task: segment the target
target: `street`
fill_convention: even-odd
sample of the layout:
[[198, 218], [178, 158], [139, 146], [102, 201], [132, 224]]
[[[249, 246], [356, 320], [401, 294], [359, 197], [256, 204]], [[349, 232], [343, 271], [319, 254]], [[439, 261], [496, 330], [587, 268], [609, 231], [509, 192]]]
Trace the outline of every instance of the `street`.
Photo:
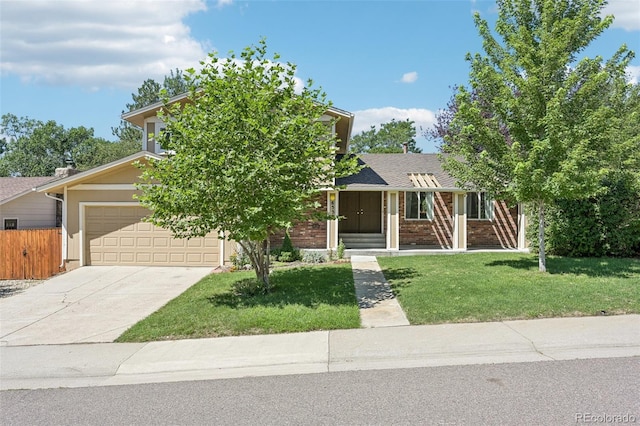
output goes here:
[[191, 425], [214, 424], [374, 424], [480, 425], [517, 424], [558, 425], [568, 424], [640, 423], [640, 358], [633, 357], [546, 362], [476, 365], [331, 373], [169, 383], [63, 389], [0, 391], [0, 417], [3, 425], [65, 425], [78, 424], [123, 425], [172, 424]]

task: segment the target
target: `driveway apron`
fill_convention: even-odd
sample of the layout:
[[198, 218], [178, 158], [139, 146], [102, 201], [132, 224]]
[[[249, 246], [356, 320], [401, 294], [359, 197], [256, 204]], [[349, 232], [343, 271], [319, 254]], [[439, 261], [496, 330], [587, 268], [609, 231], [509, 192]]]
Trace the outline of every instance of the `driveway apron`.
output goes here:
[[0, 300], [0, 344], [9, 346], [101, 342], [111, 342], [135, 323], [154, 312], [211, 272], [211, 268], [181, 267], [99, 266], [90, 266], [77, 269], [52, 278], [40, 285], [26, 289], [23, 293]]

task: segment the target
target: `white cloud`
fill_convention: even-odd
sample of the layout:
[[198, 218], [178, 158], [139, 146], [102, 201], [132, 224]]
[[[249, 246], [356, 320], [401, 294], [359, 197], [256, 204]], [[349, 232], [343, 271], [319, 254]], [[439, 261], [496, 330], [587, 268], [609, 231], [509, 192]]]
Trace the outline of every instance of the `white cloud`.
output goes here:
[[195, 67], [207, 54], [205, 46], [190, 35], [190, 30], [182, 21], [187, 15], [206, 10], [205, 0], [160, 1], [142, 0], [120, 1], [54, 0], [37, 1], [3, 1], [0, 22], [0, 36], [2, 40], [0, 51], [2, 58], [0, 69], [3, 75], [10, 74], [20, 76], [24, 81], [55, 85], [76, 85], [94, 90], [105, 87], [137, 88], [147, 78], [161, 79], [173, 69]]
[[393, 107], [384, 107], [382, 108], [375, 108], [357, 111], [354, 112], [355, 118], [352, 134], [355, 135], [363, 131], [369, 130], [371, 126], [376, 126], [379, 130], [379, 125], [390, 121], [394, 119], [397, 121], [403, 121], [407, 119], [414, 121], [418, 136], [422, 133], [421, 128], [425, 130], [430, 127], [435, 123], [435, 113], [427, 109], [412, 108], [404, 109]]
[[414, 71], [415, 72], [410, 72], [403, 74], [401, 81], [403, 83], [414, 83], [418, 78], [418, 73]]
[[630, 82], [633, 84], [638, 84], [640, 80], [640, 66], [637, 66], [629, 65], [626, 70], [626, 73], [628, 77]]
[[627, 31], [636, 31], [640, 30], [640, 2], [637, 0], [609, 0], [608, 5], [604, 8], [603, 13], [604, 16], [609, 15], [613, 15], [615, 19], [611, 27], [623, 28]]

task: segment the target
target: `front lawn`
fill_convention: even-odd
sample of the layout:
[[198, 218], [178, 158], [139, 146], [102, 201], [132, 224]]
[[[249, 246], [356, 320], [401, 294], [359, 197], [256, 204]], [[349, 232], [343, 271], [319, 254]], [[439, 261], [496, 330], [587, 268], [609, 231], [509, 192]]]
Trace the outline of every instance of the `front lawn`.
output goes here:
[[546, 275], [539, 272], [537, 255], [505, 253], [467, 253], [469, 254], [396, 257], [379, 257], [378, 261], [393, 289], [411, 324], [490, 321], [552, 317], [636, 313], [640, 313], [640, 259], [590, 258], [548, 258]]
[[117, 342], [133, 342], [257, 334], [296, 332], [335, 329], [356, 328], [360, 326], [359, 311], [355, 295], [351, 264], [339, 264], [279, 270], [272, 273], [271, 280], [274, 289], [268, 294], [255, 293], [252, 283], [255, 279], [254, 272], [241, 272], [214, 274], [208, 276], [150, 316], [136, 324], [118, 338]]

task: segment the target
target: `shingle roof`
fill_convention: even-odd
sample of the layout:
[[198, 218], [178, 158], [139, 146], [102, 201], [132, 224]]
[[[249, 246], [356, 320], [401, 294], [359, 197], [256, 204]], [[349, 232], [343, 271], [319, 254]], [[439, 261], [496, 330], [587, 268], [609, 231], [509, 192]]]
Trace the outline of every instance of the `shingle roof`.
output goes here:
[[425, 174], [432, 175], [442, 188], [449, 189], [456, 188], [455, 179], [443, 170], [437, 154], [413, 154], [359, 154], [360, 163], [368, 166], [355, 175], [338, 179], [336, 183], [340, 185], [346, 185], [348, 189], [354, 190], [363, 189], [393, 189], [416, 188], [411, 178], [411, 174]]
[[31, 192], [33, 188], [58, 178], [51, 176], [45, 176], [43, 177], [0, 177], [0, 205], [24, 194]]

